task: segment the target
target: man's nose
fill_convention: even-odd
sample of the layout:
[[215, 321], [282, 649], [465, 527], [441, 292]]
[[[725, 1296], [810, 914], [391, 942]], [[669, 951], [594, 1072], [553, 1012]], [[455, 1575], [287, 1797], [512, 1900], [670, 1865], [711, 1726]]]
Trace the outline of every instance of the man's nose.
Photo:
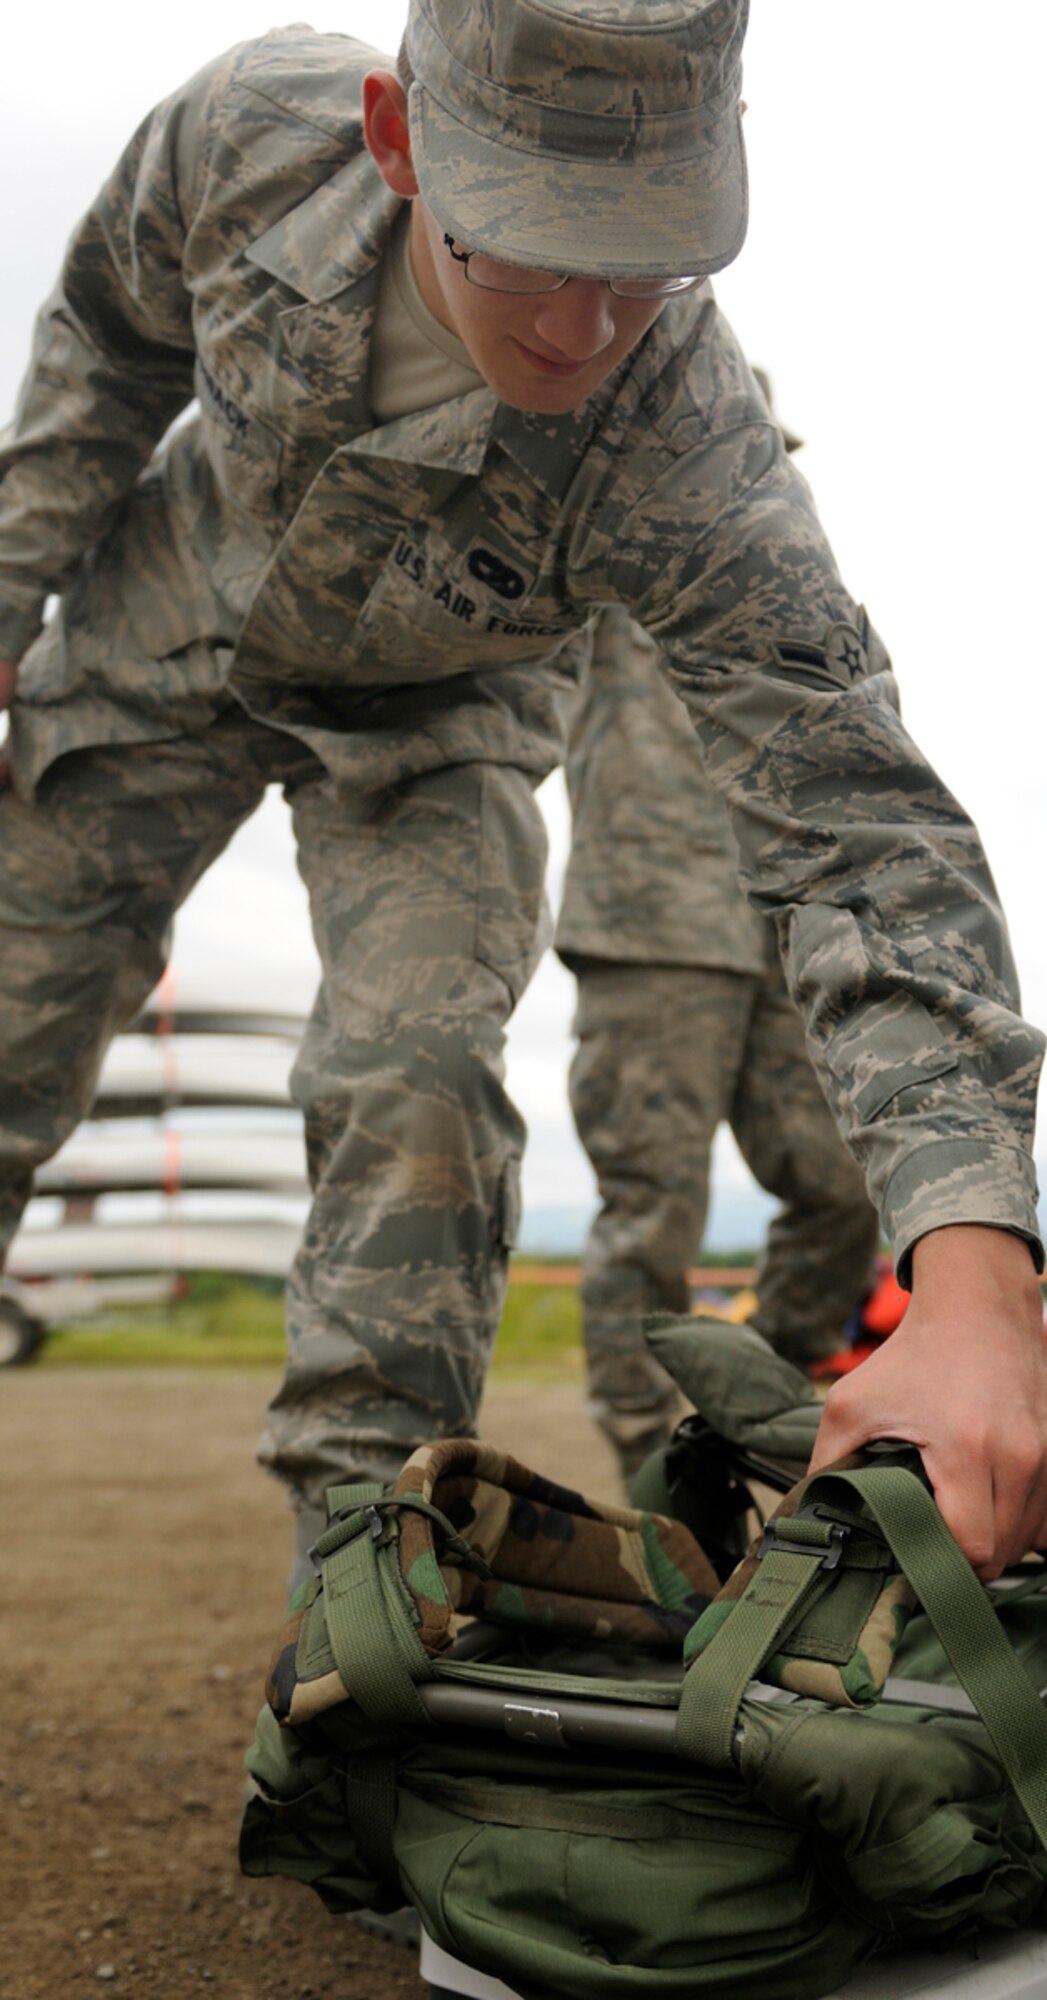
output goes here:
[[573, 278], [558, 290], [543, 296], [535, 320], [535, 330], [544, 342], [572, 361], [583, 361], [594, 357], [609, 345], [615, 334], [613, 296], [603, 280]]

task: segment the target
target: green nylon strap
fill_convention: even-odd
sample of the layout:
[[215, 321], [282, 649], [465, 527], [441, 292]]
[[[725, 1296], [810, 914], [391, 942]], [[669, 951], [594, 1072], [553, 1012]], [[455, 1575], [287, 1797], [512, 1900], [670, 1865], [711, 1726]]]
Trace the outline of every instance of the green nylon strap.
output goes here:
[[325, 1495], [328, 1514], [328, 1525], [317, 1538], [309, 1552], [310, 1559], [323, 1558], [349, 1539], [351, 1531], [346, 1528], [346, 1516], [381, 1499], [386, 1491], [385, 1487], [375, 1482], [328, 1488]]
[[916, 1476], [898, 1468], [872, 1467], [856, 1473], [834, 1473], [826, 1476], [852, 1486], [877, 1520], [912, 1585], [964, 1689], [971, 1698], [991, 1738], [1008, 1779], [1042, 1844], [1047, 1847], [1047, 1711], [1013, 1650], [987, 1596], [942, 1519], [930, 1494]]
[[394, 1844], [397, 1796], [397, 1765], [395, 1753], [387, 1749], [374, 1749], [354, 1754], [348, 1771], [345, 1792], [346, 1811], [357, 1840], [361, 1856], [384, 1878], [396, 1884], [400, 1879]]
[[327, 1489], [329, 1524], [313, 1545], [309, 1555], [324, 1558], [353, 1537], [358, 1530], [356, 1517], [363, 1508], [370, 1507], [378, 1514], [410, 1511], [431, 1519], [440, 1529], [441, 1557], [453, 1556], [461, 1567], [468, 1569], [485, 1581], [491, 1581], [492, 1572], [486, 1561], [454, 1528], [447, 1516], [432, 1503], [414, 1495], [395, 1495], [382, 1485], [362, 1485]]
[[414, 1630], [394, 1567], [398, 1533], [382, 1518], [408, 1509], [432, 1520], [441, 1532], [443, 1551], [488, 1580], [492, 1572], [438, 1508], [418, 1496], [393, 1496], [385, 1486], [367, 1483], [333, 1487], [327, 1490], [328, 1526], [317, 1538], [310, 1555], [322, 1564], [324, 1607], [327, 1634], [341, 1678], [350, 1696], [372, 1719], [400, 1724], [429, 1724], [429, 1717], [417, 1691], [417, 1682], [430, 1677], [430, 1661]]
[[343, 1514], [349, 1506], [364, 1506], [368, 1500], [382, 1500], [382, 1494], [388, 1493], [388, 1486], [382, 1486], [378, 1480], [356, 1480], [352, 1486], [328, 1486], [324, 1499], [328, 1504], [328, 1520], [334, 1520], [335, 1514]]
[[821, 1559], [831, 1546], [832, 1537], [829, 1523], [823, 1519], [807, 1517], [804, 1513], [788, 1517], [787, 1534], [790, 1547], [798, 1546], [809, 1551], [817, 1550]]
[[[323, 1595], [327, 1632], [340, 1676], [349, 1694], [371, 1719], [399, 1724], [428, 1724], [428, 1717], [415, 1683], [429, 1672], [429, 1659], [410, 1624], [406, 1610], [383, 1586], [382, 1565], [394, 1560], [395, 1539], [368, 1501], [357, 1515], [331, 1526], [319, 1540], [316, 1549], [339, 1528], [347, 1536], [323, 1559]], [[360, 1531], [352, 1532], [359, 1520]]]
[[689, 1668], [683, 1680], [674, 1741], [678, 1756], [716, 1768], [730, 1768], [739, 1707], [747, 1686], [776, 1647], [780, 1636], [795, 1623], [801, 1611], [831, 1587], [832, 1573], [822, 1568], [828, 1534], [819, 1543], [790, 1549], [769, 1548], [744, 1594], [735, 1602], [727, 1619]]
[[358, 1482], [349, 1484], [332, 1486], [326, 1489], [325, 1496], [328, 1521], [332, 1522], [336, 1514], [340, 1514], [350, 1507], [357, 1506], [382, 1498], [388, 1490], [385, 1485], [375, 1482]]
[[[328, 1528], [318, 1538], [312, 1553], [321, 1558], [326, 1628], [339, 1672], [350, 1694], [371, 1718], [396, 1722], [429, 1722], [404, 1656], [405, 1648], [427, 1665], [426, 1655], [411, 1631], [403, 1635], [406, 1645], [398, 1644], [382, 1584], [382, 1552], [395, 1546], [395, 1537], [382, 1527], [376, 1504], [388, 1491], [381, 1483], [360, 1483], [327, 1489]], [[393, 1883], [400, 1881], [394, 1845], [397, 1800], [397, 1763], [393, 1750], [376, 1748], [355, 1754], [347, 1775], [345, 1804], [362, 1853], [383, 1878]], [[377, 1521], [381, 1534], [372, 1532]]]
[[[918, 1476], [902, 1467], [875, 1466], [855, 1472], [830, 1472], [807, 1487], [805, 1504], [824, 1503], [841, 1482], [851, 1488], [874, 1517], [892, 1549], [900, 1570], [908, 1577], [964, 1689], [971, 1698], [993, 1742], [1008, 1779], [1041, 1842], [1047, 1847], [1047, 1712], [1012, 1649], [986, 1595]], [[777, 1548], [773, 1543], [744, 1595], [684, 1678], [676, 1735], [678, 1754], [722, 1768], [730, 1763], [737, 1715], [745, 1686], [813, 1595], [820, 1575], [830, 1589], [834, 1572], [822, 1569], [819, 1549]]]

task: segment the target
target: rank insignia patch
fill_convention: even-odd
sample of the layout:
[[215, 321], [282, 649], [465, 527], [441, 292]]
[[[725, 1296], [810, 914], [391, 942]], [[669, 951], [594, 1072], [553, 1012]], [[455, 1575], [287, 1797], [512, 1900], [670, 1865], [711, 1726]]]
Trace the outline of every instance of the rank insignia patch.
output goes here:
[[834, 676], [848, 685], [868, 671], [867, 655], [859, 633], [854, 627], [846, 623], [838, 623], [830, 629], [824, 642], [824, 650], [827, 663]]

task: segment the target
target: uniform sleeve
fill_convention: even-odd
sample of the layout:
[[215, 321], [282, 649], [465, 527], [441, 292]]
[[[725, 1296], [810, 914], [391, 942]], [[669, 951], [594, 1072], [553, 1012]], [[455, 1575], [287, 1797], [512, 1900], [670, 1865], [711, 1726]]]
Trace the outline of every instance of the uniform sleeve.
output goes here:
[[0, 436], [0, 657], [18, 660], [39, 631], [45, 599], [67, 586], [82, 556], [99, 542], [166, 429], [193, 396], [191, 306], [183, 275], [186, 248], [204, 188], [215, 109], [230, 56], [206, 70], [146, 119], [72, 238], [57, 285], [38, 317], [29, 366], [11, 426]]
[[804, 480], [785, 457], [775, 432], [749, 426], [676, 459], [622, 520], [609, 565], [609, 582], [661, 646], [669, 676], [692, 716], [710, 774], [726, 798], [751, 900], [776, 921], [790, 989], [805, 1017], [810, 1051], [838, 1124], [865, 1172], [905, 1282], [912, 1246], [923, 1233], [945, 1224], [976, 1223], [1005, 1227], [1027, 1238], [1042, 1269], [1031, 1146], [1043, 1037], [1020, 1017], [1018, 983], [1003, 913], [976, 828], [903, 728], [887, 657], [865, 615], [843, 588]]

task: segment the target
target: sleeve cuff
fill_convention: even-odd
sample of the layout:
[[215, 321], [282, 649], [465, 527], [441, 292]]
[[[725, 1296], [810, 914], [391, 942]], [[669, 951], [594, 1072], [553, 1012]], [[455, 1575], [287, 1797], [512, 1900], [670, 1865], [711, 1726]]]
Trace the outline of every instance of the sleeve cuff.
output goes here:
[[908, 1156], [892, 1176], [884, 1193], [882, 1215], [885, 1232], [892, 1246], [898, 1283], [911, 1290], [911, 1263], [914, 1244], [932, 1230], [953, 1225], [976, 1225], [1004, 1229], [1028, 1242], [1036, 1271], [1043, 1272], [1045, 1259], [1037, 1209], [1037, 1188], [1034, 1161], [1024, 1149], [1002, 1145], [994, 1148], [983, 1141], [946, 1139], [928, 1143]]

